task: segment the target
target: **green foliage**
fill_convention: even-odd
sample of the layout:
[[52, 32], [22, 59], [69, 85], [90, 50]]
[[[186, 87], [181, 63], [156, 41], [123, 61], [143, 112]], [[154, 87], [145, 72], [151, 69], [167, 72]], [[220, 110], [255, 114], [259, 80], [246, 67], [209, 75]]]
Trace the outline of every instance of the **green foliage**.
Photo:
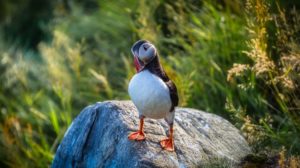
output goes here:
[[[241, 89], [240, 93], [246, 93], [247, 96], [250, 91], [255, 93], [256, 101], [252, 107], [253, 111], [249, 111], [249, 104], [236, 103], [235, 106], [245, 110], [244, 114], [238, 117], [245, 120], [242, 129], [247, 135], [248, 140], [256, 146], [255, 150], [260, 150], [262, 146], [266, 146], [277, 149], [282, 145], [288, 148], [288, 154], [295, 153], [299, 154], [300, 148], [298, 143], [300, 136], [299, 95], [299, 83], [300, 79], [298, 66], [300, 65], [298, 60], [300, 59], [299, 46], [300, 18], [298, 13], [295, 8], [288, 12], [283, 11], [282, 7], [276, 3], [277, 8], [271, 11], [271, 4], [261, 1], [249, 0], [247, 3], [247, 15], [248, 29], [251, 37], [247, 43], [249, 48], [246, 53], [249, 58], [253, 61], [251, 64], [235, 64], [233, 68], [229, 71], [228, 80]], [[239, 110], [233, 110], [234, 114]], [[288, 14], [291, 18], [287, 18]], [[250, 75], [253, 78], [249, 79]], [[234, 102], [229, 103], [234, 104]]]
[[[155, 0], [150, 3], [144, 0], [116, 1], [67, 1], [51, 2], [44, 14], [42, 8], [36, 11], [36, 6], [27, 6], [35, 0], [22, 1], [22, 6], [15, 6], [8, 2], [0, 2], [4, 4], [0, 13], [0, 82], [0, 121], [0, 167], [44, 167], [50, 165], [57, 147], [73, 118], [87, 105], [110, 99], [128, 99], [127, 89], [128, 83], [134, 72], [130, 47], [137, 39], [148, 39], [157, 46], [162, 63], [167, 72], [177, 85], [180, 97], [180, 105], [201, 109], [224, 116], [242, 130], [250, 144], [258, 151], [269, 149], [280, 150], [282, 146], [286, 146], [288, 155], [299, 154], [299, 145], [295, 142], [299, 141], [299, 81], [298, 77], [299, 39], [299, 17], [296, 9], [289, 13], [283, 10], [281, 6], [290, 9], [291, 3], [270, 4], [270, 9], [263, 3], [259, 3], [260, 7], [249, 6], [246, 14], [241, 9], [245, 6], [239, 1], [211, 1]], [[17, 35], [23, 27], [26, 19], [39, 24], [31, 26], [43, 33]], [[19, 15], [18, 8], [34, 13], [23, 20], [19, 17], [16, 23], [4, 21]], [[216, 160], [211, 166], [232, 167], [231, 163], [226, 164], [221, 160]], [[290, 20], [286, 15], [293, 16]]]

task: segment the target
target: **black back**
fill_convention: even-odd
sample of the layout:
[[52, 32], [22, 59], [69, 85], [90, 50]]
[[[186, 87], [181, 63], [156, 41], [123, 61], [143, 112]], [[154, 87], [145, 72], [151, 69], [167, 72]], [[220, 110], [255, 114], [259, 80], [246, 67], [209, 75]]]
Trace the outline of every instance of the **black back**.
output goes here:
[[168, 87], [170, 92], [170, 96], [172, 104], [170, 111], [171, 112], [173, 112], [175, 107], [179, 104], [178, 103], [179, 100], [176, 85], [171, 81], [163, 69], [160, 63], [158, 55], [156, 55], [155, 58], [144, 67], [143, 70], [147, 69], [148, 70], [153, 74], [154, 74], [160, 78], [165, 82]]

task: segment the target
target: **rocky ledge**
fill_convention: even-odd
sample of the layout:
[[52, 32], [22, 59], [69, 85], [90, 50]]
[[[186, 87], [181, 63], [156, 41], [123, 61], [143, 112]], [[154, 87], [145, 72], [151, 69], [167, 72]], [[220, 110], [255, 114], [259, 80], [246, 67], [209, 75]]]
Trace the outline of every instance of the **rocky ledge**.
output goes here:
[[129, 133], [138, 129], [139, 122], [137, 109], [131, 101], [107, 101], [97, 103], [87, 107], [77, 116], [68, 129], [61, 143], [58, 148], [52, 164], [52, 168], [61, 167], [86, 167], [90, 168], [97, 167], [212, 167], [225, 164], [229, 167], [236, 167], [244, 156], [250, 153], [251, 151], [247, 143], [239, 131], [231, 123], [219, 116], [209, 113], [189, 108], [176, 108], [176, 115], [174, 124], [175, 152], [170, 152], [162, 150], [159, 143], [160, 140], [166, 137], [168, 126], [164, 120], [145, 119], [145, 128], [146, 140], [141, 142], [130, 141], [126, 138]]

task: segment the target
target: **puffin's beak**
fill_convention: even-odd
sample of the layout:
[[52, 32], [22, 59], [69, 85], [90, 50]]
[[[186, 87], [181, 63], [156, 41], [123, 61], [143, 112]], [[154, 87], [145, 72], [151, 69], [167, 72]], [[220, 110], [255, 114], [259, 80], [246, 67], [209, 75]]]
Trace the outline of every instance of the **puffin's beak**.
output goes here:
[[139, 72], [142, 68], [141, 64], [140, 64], [138, 59], [137, 56], [134, 56], [134, 62], [136, 70], [136, 72]]

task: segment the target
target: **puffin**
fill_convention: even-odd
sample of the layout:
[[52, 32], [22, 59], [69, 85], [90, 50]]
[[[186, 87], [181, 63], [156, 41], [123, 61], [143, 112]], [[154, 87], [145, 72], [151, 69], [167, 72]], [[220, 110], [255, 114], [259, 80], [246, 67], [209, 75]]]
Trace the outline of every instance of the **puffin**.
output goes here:
[[168, 76], [164, 70], [160, 62], [156, 47], [150, 42], [146, 40], [139, 40], [132, 45], [131, 51], [133, 55], [134, 59], [134, 63], [136, 70], [136, 74], [132, 78], [129, 83], [128, 88], [128, 92], [131, 99], [134, 104], [137, 108], [139, 115], [140, 123], [138, 131], [130, 133], [128, 136], [128, 140], [143, 141], [146, 137], [144, 131], [144, 118], [161, 119], [165, 119], [169, 126], [169, 133], [168, 138], [161, 140], [160, 144], [162, 148], [167, 151], [174, 151], [173, 125], [174, 121], [175, 113], [175, 108], [178, 104], [179, 99], [176, 86], [172, 80]]

